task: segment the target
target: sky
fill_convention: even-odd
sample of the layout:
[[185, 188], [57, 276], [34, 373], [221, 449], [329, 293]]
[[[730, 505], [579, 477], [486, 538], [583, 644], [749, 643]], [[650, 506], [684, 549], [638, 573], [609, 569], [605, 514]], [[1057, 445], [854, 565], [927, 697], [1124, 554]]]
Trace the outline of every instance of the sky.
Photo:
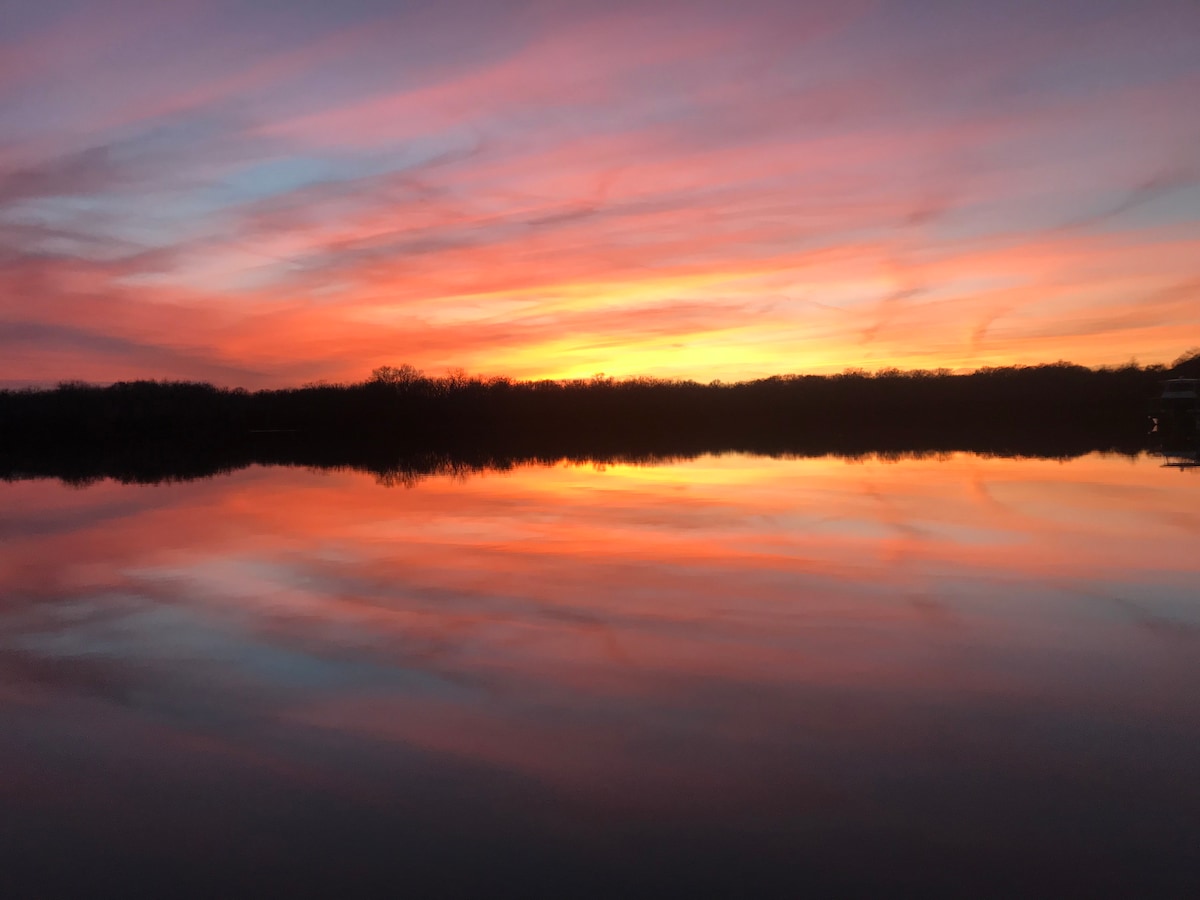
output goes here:
[[0, 385], [169, 377], [251, 387], [360, 380], [382, 364], [528, 378], [650, 375], [711, 381], [860, 368], [972, 368], [1066, 360], [1088, 365], [1168, 362], [1200, 343], [1200, 13], [1196, 0], [1012, 2], [530, 0], [438, 2], [219, 0], [84, 2], [0, 0]]

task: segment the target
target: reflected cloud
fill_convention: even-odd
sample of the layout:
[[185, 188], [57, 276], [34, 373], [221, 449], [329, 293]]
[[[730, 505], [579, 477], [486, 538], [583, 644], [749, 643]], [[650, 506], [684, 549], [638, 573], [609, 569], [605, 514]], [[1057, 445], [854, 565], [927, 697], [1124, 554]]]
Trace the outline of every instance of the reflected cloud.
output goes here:
[[[81, 491], [48, 480], [0, 483], [0, 528], [0, 709], [6, 718], [0, 761], [20, 782], [4, 792], [34, 830], [61, 836], [65, 815], [88, 831], [126, 803], [157, 824], [161, 838], [105, 827], [102, 842], [120, 860], [132, 847], [195, 848], [199, 834], [220, 854], [239, 853], [257, 874], [284, 859], [307, 872], [307, 840], [292, 822], [316, 815], [364, 837], [355, 860], [406, 821], [466, 852], [508, 834], [514, 853], [550, 853], [577, 876], [593, 853], [629, 831], [716, 842], [725, 861], [738, 856], [736, 832], [755, 837], [752, 858], [779, 877], [813, 828], [873, 847], [901, 840], [916, 853], [954, 836], [981, 866], [999, 841], [1010, 852], [1036, 847], [1043, 836], [1019, 827], [1047, 793], [1062, 811], [1088, 810], [1095, 782], [1128, 778], [1128, 736], [1160, 777], [1141, 780], [1132, 809], [1194, 810], [1177, 790], [1200, 722], [1188, 702], [1196, 655], [1182, 652], [1196, 628], [1193, 490], [1149, 460], [1093, 454], [1067, 462], [947, 455], [859, 460], [707, 456], [666, 466], [535, 464], [470, 477], [431, 476], [400, 491], [380, 487], [364, 472], [253, 468], [220, 478], [162, 486], [95, 485]], [[1128, 873], [1143, 873], [1145, 846], [1111, 811], [1090, 820], [1122, 840]], [[855, 883], [842, 838], [829, 836], [828, 877]], [[1137, 819], [1159, 841], [1175, 826], [1148, 813]], [[431, 878], [432, 858], [404, 857], [412, 873]], [[278, 837], [279, 857], [254, 842], [263, 829]], [[1059, 845], [1071, 859], [1087, 847]], [[193, 865], [185, 850], [173, 872]]]

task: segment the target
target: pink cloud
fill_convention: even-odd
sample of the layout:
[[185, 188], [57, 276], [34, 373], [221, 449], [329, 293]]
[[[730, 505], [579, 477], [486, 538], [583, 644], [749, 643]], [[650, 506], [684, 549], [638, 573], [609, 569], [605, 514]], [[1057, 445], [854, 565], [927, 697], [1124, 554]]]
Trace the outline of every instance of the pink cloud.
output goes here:
[[[144, 43], [151, 26], [121, 19], [89, 31], [87, 17], [46, 28], [29, 43], [94, 71], [95, 103], [65, 130], [48, 126], [0, 152], [0, 280], [14, 288], [4, 305], [10, 348], [0, 379], [76, 373], [200, 374], [258, 384], [310, 377], [357, 377], [382, 361], [546, 376], [596, 371], [742, 378], [784, 369], [830, 370], [850, 365], [971, 365], [1064, 356], [1089, 364], [1174, 358], [1195, 320], [1185, 302], [1138, 302], [1196, 277], [1186, 249], [1198, 236], [1196, 219], [1178, 215], [1200, 178], [1180, 149], [1195, 142], [1178, 110], [1196, 90], [1195, 76], [1171, 64], [1187, 48], [1186, 32], [1163, 32], [1156, 53], [1145, 43], [1167, 20], [1120, 16], [1075, 25], [1053, 12], [1036, 33], [1008, 21], [985, 29], [972, 10], [949, 13], [936, 27], [962, 29], [962, 41], [936, 41], [919, 29], [877, 30], [886, 8], [810, 7], [794, 18], [782, 5], [746, 17], [715, 8], [529, 8], [497, 31], [456, 32], [440, 10], [267, 33], [258, 19], [237, 37], [216, 29], [199, 7], [152, 20], [164, 35], [195, 29], [198, 39], [145, 80], [136, 61], [163, 55]], [[32, 55], [12, 62], [11, 90], [54, 75]], [[396, 55], [393, 41], [418, 25], [434, 50]], [[111, 62], [124, 43], [130, 59]]]

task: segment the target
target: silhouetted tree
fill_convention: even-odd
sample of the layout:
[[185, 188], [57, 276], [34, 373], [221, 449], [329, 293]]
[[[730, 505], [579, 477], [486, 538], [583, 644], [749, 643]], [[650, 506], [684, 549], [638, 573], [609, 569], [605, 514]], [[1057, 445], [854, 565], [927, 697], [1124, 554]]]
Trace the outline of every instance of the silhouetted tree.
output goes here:
[[351, 465], [380, 473], [396, 470], [397, 460], [448, 454], [461, 462], [572, 458], [605, 459], [737, 450], [760, 453], [859, 453], [970, 450], [1064, 456], [1096, 449], [1136, 449], [1143, 440], [1150, 405], [1163, 378], [1200, 367], [1200, 354], [1190, 353], [1166, 367], [1129, 365], [1095, 370], [1063, 362], [1031, 367], [990, 367], [971, 373], [848, 370], [835, 376], [783, 375], [738, 383], [680, 381], [646, 377], [524, 381], [472, 377], [458, 369], [436, 379], [409, 365], [377, 367], [364, 383], [251, 392], [186, 382], [125, 381], [104, 387], [68, 381], [51, 390], [0, 391], [0, 474], [40, 473], [75, 479], [122, 472], [136, 478], [186, 477], [234, 468], [254, 461], [314, 465]]

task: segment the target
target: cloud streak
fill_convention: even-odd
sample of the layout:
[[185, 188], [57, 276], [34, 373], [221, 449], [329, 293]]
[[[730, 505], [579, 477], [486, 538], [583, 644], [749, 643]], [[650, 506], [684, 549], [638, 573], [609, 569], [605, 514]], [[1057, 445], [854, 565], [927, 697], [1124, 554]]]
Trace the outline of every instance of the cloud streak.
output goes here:
[[0, 359], [0, 382], [125, 377], [131, 372], [262, 385], [317, 377], [354, 379], [385, 362], [535, 376], [647, 373], [712, 378], [897, 365], [967, 367], [1064, 357], [1091, 364], [1171, 359], [1200, 332], [1200, 319], [1187, 301], [1149, 308], [1138, 300], [1190, 282], [1200, 230], [1196, 174], [1186, 162], [1200, 135], [1182, 110], [1195, 94], [1200, 11], [1169, 0], [1126, 10], [1065, 5], [997, 19], [988, 4], [961, 4], [903, 17], [891, 3], [785, 5], [756, 1], [734, 12], [725, 4], [515, 4], [501, 17], [491, 5], [453, 4], [409, 10], [366, 2], [281, 14], [235, 2], [236, 31], [203, 7], [114, 3], [101, 14], [69, 2], [26, 14], [0, 73], [0, 303], [12, 352]]

